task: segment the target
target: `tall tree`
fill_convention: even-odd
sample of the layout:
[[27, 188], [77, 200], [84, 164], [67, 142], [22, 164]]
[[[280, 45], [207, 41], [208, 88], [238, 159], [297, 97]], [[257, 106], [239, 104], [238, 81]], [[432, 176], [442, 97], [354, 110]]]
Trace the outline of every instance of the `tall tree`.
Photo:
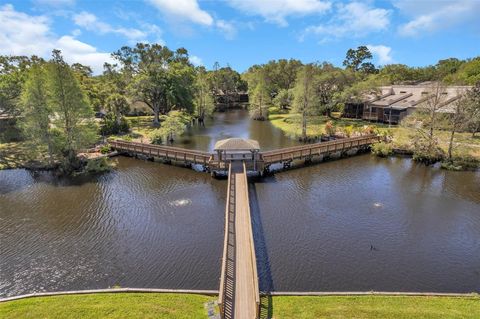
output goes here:
[[59, 50], [54, 50], [52, 59], [48, 64], [47, 82], [48, 92], [48, 103], [55, 115], [52, 123], [59, 134], [60, 145], [65, 161], [65, 167], [68, 171], [77, 166], [77, 153], [79, 149], [92, 143], [96, 137], [93, 122], [93, 111], [88, 103], [74, 74], [70, 67], [64, 60]]
[[158, 44], [148, 44], [138, 43], [134, 48], [124, 47], [113, 54], [113, 57], [119, 61], [122, 66], [122, 71], [127, 77], [131, 77], [131, 81], [129, 85], [131, 97], [136, 101], [141, 101], [151, 108], [154, 114], [154, 118], [153, 122], [154, 126], [159, 126], [160, 122], [159, 115], [168, 113], [172, 109], [176, 108], [180, 109], [192, 107], [193, 94], [192, 90], [194, 78], [193, 67], [188, 60], [188, 55], [186, 50], [182, 48], [178, 49], [174, 52], [165, 47]]
[[307, 126], [308, 116], [316, 114], [318, 111], [318, 97], [316, 93], [315, 77], [317, 68], [312, 64], [306, 64], [298, 71], [296, 84], [293, 90], [294, 100], [292, 112], [301, 113], [301, 118], [302, 140], [307, 141]]
[[20, 56], [0, 56], [0, 115], [7, 115], [13, 117], [15, 117], [19, 115], [21, 111], [20, 102], [23, 86], [27, 77], [29, 67], [36, 64], [42, 63], [44, 60], [35, 56], [30, 57]]
[[210, 84], [208, 80], [208, 74], [204, 66], [197, 68], [196, 72], [195, 87], [195, 97], [194, 101], [195, 107], [195, 115], [197, 118], [199, 124], [204, 126], [204, 120], [206, 116], [212, 116], [214, 109], [213, 89]]
[[320, 111], [330, 117], [332, 112], [338, 108], [340, 104], [343, 90], [355, 81], [353, 76], [349, 76], [348, 71], [345, 71], [335, 68], [332, 64], [324, 63], [316, 80], [316, 89], [319, 101]]
[[50, 164], [53, 164], [54, 152], [54, 144], [50, 122], [54, 115], [53, 111], [48, 102], [48, 97], [45, 68], [41, 65], [34, 65], [29, 69], [27, 79], [23, 89], [21, 98], [22, 110], [22, 117], [20, 121], [20, 125], [28, 139], [35, 148], [46, 146], [48, 151]]
[[346, 54], [346, 57], [343, 64], [346, 68], [351, 69], [356, 72], [360, 71], [367, 74], [376, 73], [377, 71], [375, 67], [372, 62], [367, 62], [367, 60], [371, 60], [373, 57], [368, 47], [364, 46], [360, 46], [356, 49], [349, 49]]
[[255, 81], [251, 81], [249, 85], [250, 95], [250, 104], [252, 109], [253, 115], [253, 119], [258, 120], [265, 120], [265, 110], [266, 106], [270, 99], [269, 92], [267, 88], [268, 85], [267, 82], [265, 71], [264, 69], [260, 69], [256, 71]]

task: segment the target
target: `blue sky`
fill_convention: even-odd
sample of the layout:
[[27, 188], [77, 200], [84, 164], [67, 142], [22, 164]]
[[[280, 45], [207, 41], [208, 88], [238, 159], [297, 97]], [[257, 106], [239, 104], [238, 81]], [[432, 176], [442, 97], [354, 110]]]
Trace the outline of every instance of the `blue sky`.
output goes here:
[[92, 66], [96, 73], [101, 73], [103, 62], [111, 60], [110, 53], [125, 45], [133, 45], [137, 42], [159, 42], [171, 48], [184, 47], [189, 51], [192, 61], [210, 68], [216, 60], [222, 65], [228, 64], [242, 73], [251, 65], [281, 58], [296, 58], [306, 62], [327, 61], [340, 66], [347, 50], [362, 45], [368, 45], [374, 55], [374, 64], [381, 65], [399, 63], [415, 66], [434, 64], [440, 59], [455, 57], [463, 59], [480, 55], [480, 23], [477, 18], [480, 11], [480, 0], [386, 0], [382, 1], [284, 0], [143, 0], [118, 1], [105, 0], [0, 0], [0, 55], [38, 55], [48, 58], [53, 47], [61, 49], [67, 61], [71, 63], [78, 62]]

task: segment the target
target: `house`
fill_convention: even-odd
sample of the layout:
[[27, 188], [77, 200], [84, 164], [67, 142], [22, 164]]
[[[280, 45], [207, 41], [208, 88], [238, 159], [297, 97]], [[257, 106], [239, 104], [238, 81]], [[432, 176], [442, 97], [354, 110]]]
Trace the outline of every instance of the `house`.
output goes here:
[[398, 124], [403, 118], [412, 113], [418, 108], [426, 107], [431, 99], [438, 95], [439, 103], [437, 112], [442, 113], [455, 113], [454, 102], [471, 87], [467, 86], [454, 86], [440, 87], [433, 82], [426, 82], [415, 85], [396, 85], [379, 87], [377, 92], [366, 95], [362, 102], [358, 102], [346, 103], [343, 117], [354, 118], [359, 118], [370, 121]]

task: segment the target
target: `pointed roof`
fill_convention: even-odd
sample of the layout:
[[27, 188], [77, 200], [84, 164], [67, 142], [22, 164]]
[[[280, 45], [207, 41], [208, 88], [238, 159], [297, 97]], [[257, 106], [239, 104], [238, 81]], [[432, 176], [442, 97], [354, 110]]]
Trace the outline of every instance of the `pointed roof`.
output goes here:
[[231, 138], [227, 139], [221, 140], [215, 143], [214, 149], [215, 151], [220, 150], [239, 151], [243, 151], [258, 150], [260, 149], [258, 141], [250, 139], [234, 138]]

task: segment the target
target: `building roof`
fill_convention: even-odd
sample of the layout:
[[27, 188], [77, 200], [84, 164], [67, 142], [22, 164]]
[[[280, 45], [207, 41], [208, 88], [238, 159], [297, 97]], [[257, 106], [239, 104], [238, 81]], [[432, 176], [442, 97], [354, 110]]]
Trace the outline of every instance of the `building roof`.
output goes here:
[[[404, 109], [412, 107], [425, 107], [427, 100], [433, 97], [435, 89], [435, 82], [427, 82], [416, 85], [395, 85], [382, 87], [378, 88], [383, 92], [391, 92], [380, 99], [371, 99], [368, 103], [373, 106], [382, 107], [389, 107], [395, 109]], [[454, 102], [471, 87], [465, 86], [448, 86], [444, 88], [441, 88], [442, 92], [441, 104], [438, 112], [450, 113], [454, 113]]]
[[259, 150], [260, 148], [258, 141], [249, 139], [235, 138], [231, 138], [222, 140], [216, 142], [214, 148], [215, 151], [220, 150], [238, 151], [242, 151]]

